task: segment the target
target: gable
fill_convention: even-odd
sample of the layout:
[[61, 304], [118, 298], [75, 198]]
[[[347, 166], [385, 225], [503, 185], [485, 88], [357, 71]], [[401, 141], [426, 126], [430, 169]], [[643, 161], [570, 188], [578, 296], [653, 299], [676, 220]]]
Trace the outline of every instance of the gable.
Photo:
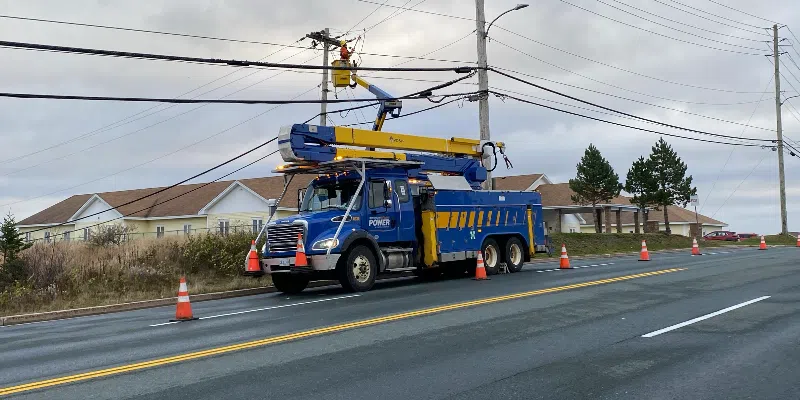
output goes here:
[[[82, 223], [93, 222], [104, 222], [122, 217], [121, 213], [114, 209], [110, 210], [111, 206], [101, 198], [98, 196], [93, 196], [69, 220], [73, 220], [92, 215], [91, 217], [85, 218], [81, 220]], [[98, 215], [93, 215], [98, 213]]]
[[221, 194], [218, 198], [213, 200], [209, 205], [203, 208], [202, 213], [207, 214], [225, 214], [246, 212], [259, 211], [269, 212], [269, 202], [251, 190], [237, 182], [235, 182], [230, 188]]

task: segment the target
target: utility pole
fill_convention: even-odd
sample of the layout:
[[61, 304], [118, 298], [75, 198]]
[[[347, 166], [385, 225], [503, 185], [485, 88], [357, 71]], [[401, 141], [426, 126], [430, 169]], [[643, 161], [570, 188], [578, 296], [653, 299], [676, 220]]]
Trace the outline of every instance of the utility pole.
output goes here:
[[[486, 25], [484, 5], [484, 0], [475, 0], [476, 10], [476, 23], [477, 45], [478, 59], [479, 103], [479, 116], [480, 140], [490, 140], [489, 116], [488, 89], [488, 73], [487, 48], [486, 46], [487, 36], [485, 31]], [[483, 185], [483, 189], [490, 190], [493, 188], [491, 172], [487, 172], [487, 179]], [[488, 167], [491, 160], [490, 154], [484, 154], [482, 162], [484, 166]]]
[[[320, 125], [323, 126], [327, 125], [327, 104], [326, 102], [328, 98], [328, 86], [329, 74], [328, 69], [323, 69], [322, 72], [323, 77], [322, 78], [321, 89], [322, 99], [320, 115]], [[328, 66], [328, 44], [325, 42], [322, 43], [323, 49], [323, 66]], [[325, 37], [329, 39], [329, 28], [325, 28], [323, 32]]]
[[785, 181], [784, 162], [784, 149], [782, 135], [782, 106], [780, 84], [779, 56], [780, 54], [778, 30], [778, 26], [776, 23], [773, 27], [773, 32], [774, 36], [773, 40], [775, 79], [776, 112], [777, 130], [777, 146], [779, 169], [779, 186], [781, 214], [781, 234], [786, 235], [788, 234]]

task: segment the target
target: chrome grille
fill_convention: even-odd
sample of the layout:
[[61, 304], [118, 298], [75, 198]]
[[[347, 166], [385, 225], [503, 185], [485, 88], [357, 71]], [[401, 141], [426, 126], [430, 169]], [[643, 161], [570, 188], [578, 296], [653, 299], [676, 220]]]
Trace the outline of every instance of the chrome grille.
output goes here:
[[297, 241], [298, 234], [304, 234], [304, 227], [300, 224], [277, 224], [267, 226], [267, 240], [269, 244], [268, 251], [273, 252], [292, 252], [296, 251]]

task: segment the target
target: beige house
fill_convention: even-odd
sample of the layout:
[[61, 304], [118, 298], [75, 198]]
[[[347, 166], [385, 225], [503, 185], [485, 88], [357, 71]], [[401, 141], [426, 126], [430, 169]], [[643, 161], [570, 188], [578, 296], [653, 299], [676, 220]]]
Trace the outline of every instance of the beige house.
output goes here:
[[[216, 182], [208, 184], [181, 185], [170, 189], [155, 188], [75, 195], [19, 222], [18, 227], [28, 240], [87, 240], [92, 233], [93, 227], [111, 224], [119, 224], [133, 229], [131, 237], [162, 237], [205, 232], [222, 233], [237, 231], [258, 231], [274, 209], [276, 218], [297, 213], [298, 191], [307, 186], [314, 175], [296, 175], [280, 204], [275, 204], [283, 189], [283, 177], [279, 176]], [[572, 192], [566, 183], [554, 183], [544, 173], [492, 178], [494, 190], [536, 191], [541, 192], [545, 227], [548, 232], [572, 232], [595, 233], [592, 207], [574, 204], [571, 199]], [[608, 230], [614, 232], [636, 232], [636, 221], [641, 226], [645, 221], [627, 197], [621, 196], [602, 206], [609, 223]], [[694, 212], [671, 205], [668, 209], [672, 233], [690, 236], [690, 224], [695, 222]], [[699, 214], [699, 219], [704, 233], [725, 228], [727, 224]], [[649, 211], [649, 224], [658, 224], [660, 230], [664, 231], [663, 212]], [[621, 224], [617, 230], [617, 214]], [[157, 192], [154, 196], [136, 200]]]
[[[297, 213], [298, 190], [303, 189], [314, 176], [298, 175], [293, 180], [280, 204], [275, 204], [283, 189], [283, 178], [279, 176], [198, 184], [181, 185], [170, 189], [154, 188], [75, 195], [19, 222], [18, 227], [27, 240], [86, 240], [99, 225], [118, 224], [132, 229], [130, 237], [161, 237], [205, 232], [224, 233], [235, 231], [258, 231], [274, 209], [276, 218]], [[136, 201], [141, 198], [157, 192], [158, 194]]]

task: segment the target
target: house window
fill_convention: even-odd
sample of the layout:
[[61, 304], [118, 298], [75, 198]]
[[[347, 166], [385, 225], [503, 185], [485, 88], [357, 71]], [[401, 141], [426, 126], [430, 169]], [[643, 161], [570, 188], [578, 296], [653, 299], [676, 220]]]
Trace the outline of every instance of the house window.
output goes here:
[[218, 233], [224, 235], [228, 235], [230, 227], [230, 225], [229, 220], [227, 220], [219, 219]]
[[44, 239], [47, 244], [48, 242], [49, 244], [51, 235], [49, 231], [45, 231], [44, 234]]
[[25, 235], [25, 240], [26, 242], [30, 242], [31, 240], [31, 234], [30, 232], [26, 232]]
[[86, 241], [90, 240], [91, 236], [91, 229], [89, 228], [83, 228], [83, 240]]
[[191, 229], [191, 224], [184, 224], [183, 226], [183, 230], [185, 235], [189, 235], [191, 233], [192, 227]]
[[164, 226], [156, 226], [156, 234], [157, 238], [164, 238], [165, 228]]
[[570, 227], [572, 228], [568, 228], [570, 229], [570, 233], [576, 233], [576, 229], [574, 227]]
[[70, 241], [71, 237], [71, 232], [67, 231], [68, 232], [63, 233], [63, 240], [66, 241]]
[[252, 230], [254, 234], [258, 234], [261, 230], [263, 226], [263, 218], [253, 218], [252, 221]]

